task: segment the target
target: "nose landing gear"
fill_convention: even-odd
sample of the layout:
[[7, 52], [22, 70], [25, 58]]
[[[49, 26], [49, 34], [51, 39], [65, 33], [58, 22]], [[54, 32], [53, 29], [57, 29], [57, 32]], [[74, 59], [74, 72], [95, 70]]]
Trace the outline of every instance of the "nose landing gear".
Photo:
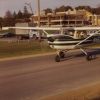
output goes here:
[[56, 62], [60, 62], [60, 56], [58, 55], [56, 55], [55, 60]]
[[55, 58], [56, 63], [57, 62], [60, 62], [61, 59], [65, 57], [65, 53], [62, 51], [58, 52], [58, 53]]

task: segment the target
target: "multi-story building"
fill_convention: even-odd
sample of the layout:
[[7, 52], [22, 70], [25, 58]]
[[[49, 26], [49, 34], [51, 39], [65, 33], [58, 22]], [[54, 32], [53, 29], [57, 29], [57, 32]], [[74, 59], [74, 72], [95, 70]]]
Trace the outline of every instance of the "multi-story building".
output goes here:
[[91, 19], [89, 19], [93, 27], [94, 26], [100, 26], [100, 15], [90, 15], [89, 18]]
[[[91, 22], [89, 17], [93, 15], [92, 14], [85, 10], [72, 10], [74, 11], [69, 10], [65, 12], [47, 13], [49, 14], [41, 13], [40, 16], [40, 25], [43, 26], [79, 26], [90, 25], [91, 23], [89, 22]], [[38, 15], [36, 14], [31, 17], [31, 21], [33, 21], [34, 25], [37, 26], [38, 24]]]

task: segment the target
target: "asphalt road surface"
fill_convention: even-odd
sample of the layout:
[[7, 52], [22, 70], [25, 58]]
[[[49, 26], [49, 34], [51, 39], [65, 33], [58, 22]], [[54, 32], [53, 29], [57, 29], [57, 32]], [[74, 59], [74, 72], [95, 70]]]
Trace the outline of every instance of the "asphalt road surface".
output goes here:
[[43, 97], [49, 95], [51, 95], [62, 92], [62, 91], [69, 90], [74, 88], [81, 87], [81, 86], [97, 82], [98, 81], [100, 81], [100, 58], [98, 54], [96, 58], [96, 59], [93, 60], [88, 62], [80, 53], [76, 53], [72, 55], [71, 56], [72, 52], [70, 55], [59, 63], [58, 63], [54, 61], [54, 56], [56, 55], [49, 55], [37, 57], [35, 57], [20, 59], [5, 61], [1, 61], [0, 64], [0, 100], [38, 100]]

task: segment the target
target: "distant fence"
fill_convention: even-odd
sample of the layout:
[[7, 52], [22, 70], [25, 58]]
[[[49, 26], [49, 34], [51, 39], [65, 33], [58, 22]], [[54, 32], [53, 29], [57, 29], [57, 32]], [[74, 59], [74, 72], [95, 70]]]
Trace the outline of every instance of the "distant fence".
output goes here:
[[0, 41], [0, 55], [6, 55], [4, 56], [9, 55], [14, 55], [12, 54], [17, 55], [29, 54], [33, 53], [35, 54], [36, 53], [46, 52], [51, 51], [51, 49], [46, 41], [40, 41], [42, 42], [36, 41], [23, 40], [21, 41], [9, 41], [11, 42], [7, 41]]

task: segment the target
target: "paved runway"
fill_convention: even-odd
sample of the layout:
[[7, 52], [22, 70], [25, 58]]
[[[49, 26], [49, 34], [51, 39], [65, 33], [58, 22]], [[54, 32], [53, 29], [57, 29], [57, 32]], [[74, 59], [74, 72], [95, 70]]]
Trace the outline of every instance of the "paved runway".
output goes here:
[[87, 62], [84, 57], [85, 56], [82, 56], [74, 54], [74, 56], [70, 56], [64, 60], [59, 63], [57, 63], [54, 61], [54, 57], [55, 55], [51, 54], [53, 55], [42, 56], [38, 57], [34, 57], [22, 59], [13, 60], [5, 61], [1, 61], [0, 64], [0, 100], [38, 100], [43, 97], [49, 95], [50, 95], [75, 88], [80, 87], [83, 85], [87, 85], [87, 84], [96, 82], [100, 80], [100, 58], [98, 54], [97, 58], [91, 61]]

